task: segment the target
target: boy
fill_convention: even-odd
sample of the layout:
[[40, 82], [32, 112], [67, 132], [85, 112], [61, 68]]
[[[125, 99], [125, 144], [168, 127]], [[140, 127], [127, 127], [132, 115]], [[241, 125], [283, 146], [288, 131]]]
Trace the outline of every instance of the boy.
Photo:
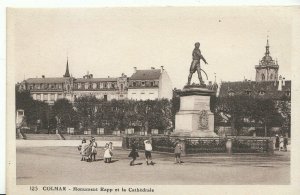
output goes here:
[[181, 154], [182, 150], [181, 146], [177, 141], [174, 152], [175, 154], [175, 164], [179, 163], [180, 165], [181, 163]]
[[149, 165], [149, 161], [148, 163], [149, 159], [151, 161], [150, 164], [150, 165], [154, 165], [153, 161], [152, 163], [152, 158], [151, 154], [152, 148], [151, 142], [149, 140], [145, 140], [144, 142], [145, 146], [145, 153], [146, 161], [147, 165]]

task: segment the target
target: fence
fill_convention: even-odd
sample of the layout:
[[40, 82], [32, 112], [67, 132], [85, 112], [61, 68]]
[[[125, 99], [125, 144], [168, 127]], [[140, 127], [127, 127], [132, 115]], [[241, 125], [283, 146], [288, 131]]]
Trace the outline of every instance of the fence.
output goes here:
[[152, 145], [153, 151], [166, 152], [173, 153], [176, 142], [180, 142], [184, 151], [183, 150], [183, 154], [211, 153], [266, 153], [273, 153], [273, 143], [271, 139], [267, 138], [260, 138], [256, 139], [250, 138], [242, 138], [236, 137], [232, 138], [212, 137], [183, 137], [161, 136], [124, 136], [123, 139], [122, 145], [124, 149], [130, 149], [133, 142], [135, 142], [139, 150], [144, 150], [144, 140], [148, 139], [152, 140]]

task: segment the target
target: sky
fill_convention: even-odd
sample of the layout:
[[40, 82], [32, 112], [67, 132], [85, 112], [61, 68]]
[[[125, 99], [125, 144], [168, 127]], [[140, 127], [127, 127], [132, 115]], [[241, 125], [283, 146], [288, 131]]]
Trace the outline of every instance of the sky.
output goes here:
[[[170, 76], [174, 88], [181, 88], [186, 84], [192, 57], [191, 56], [195, 41], [201, 43], [200, 49], [208, 64], [201, 63], [202, 68], [208, 73], [209, 80], [214, 81], [214, 73], [216, 73], [217, 82], [226, 81], [240, 81], [246, 79], [255, 80], [255, 66], [264, 55], [266, 42], [269, 36], [270, 51], [272, 58], [278, 60], [279, 66], [279, 74], [290, 80], [292, 76], [291, 68], [292, 42], [292, 13], [287, 8], [271, 7], [177, 7], [159, 7], [155, 8], [91, 8], [85, 9], [81, 8], [63, 9], [9, 9], [7, 13], [8, 58], [15, 67], [16, 83], [24, 79], [44, 76], [49, 77], [61, 77], [65, 72], [66, 62], [68, 57], [70, 74], [75, 77], [81, 77], [88, 72], [97, 77], [116, 77], [124, 73], [128, 76], [133, 75], [133, 67], [140, 69], [149, 69], [153, 67], [159, 68], [163, 66]], [[198, 82], [194, 73], [192, 82]]]

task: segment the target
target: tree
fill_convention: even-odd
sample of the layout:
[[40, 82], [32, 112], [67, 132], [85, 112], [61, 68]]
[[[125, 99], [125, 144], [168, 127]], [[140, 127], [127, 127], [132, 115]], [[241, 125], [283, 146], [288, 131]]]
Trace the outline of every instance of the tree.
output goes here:
[[255, 104], [255, 102], [253, 98], [249, 96], [243, 95], [237, 95], [239, 96], [234, 96], [220, 97], [216, 98], [216, 102], [214, 106], [215, 108], [215, 113], [224, 118], [227, 122], [231, 124], [231, 128], [239, 135], [242, 128], [244, 124], [245, 118], [251, 118], [252, 114], [252, 109], [251, 109]]
[[75, 116], [76, 116], [72, 105], [69, 100], [65, 99], [58, 99], [54, 104], [52, 110], [53, 108], [53, 113], [56, 118], [56, 122], [60, 124], [62, 128], [70, 127], [75, 125], [76, 123]]

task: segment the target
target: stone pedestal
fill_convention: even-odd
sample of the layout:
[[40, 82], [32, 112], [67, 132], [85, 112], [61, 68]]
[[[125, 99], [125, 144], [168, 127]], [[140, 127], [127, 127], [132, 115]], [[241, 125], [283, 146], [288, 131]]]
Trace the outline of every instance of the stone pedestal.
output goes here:
[[177, 136], [205, 137], [209, 137], [218, 136], [214, 132], [214, 114], [210, 110], [210, 97], [216, 94], [215, 92], [206, 88], [200, 87], [196, 87], [186, 86], [180, 94], [180, 108], [179, 112], [175, 115], [175, 130], [172, 135]]

